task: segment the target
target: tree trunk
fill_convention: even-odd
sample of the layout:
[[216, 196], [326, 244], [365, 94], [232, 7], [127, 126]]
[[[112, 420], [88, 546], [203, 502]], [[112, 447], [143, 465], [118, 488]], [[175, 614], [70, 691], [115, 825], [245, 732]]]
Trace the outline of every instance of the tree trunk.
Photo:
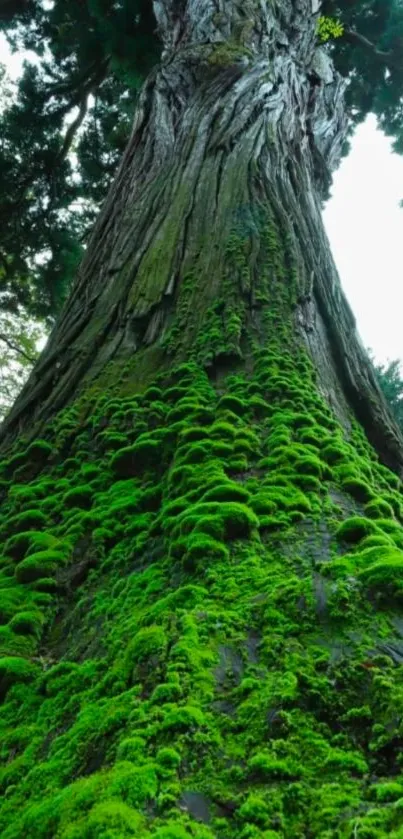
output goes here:
[[321, 201], [330, 184], [330, 171], [338, 162], [346, 128], [343, 107], [344, 84], [316, 39], [317, 0], [296, 2], [222, 2], [220, 12], [215, 2], [172, 2], [161, 0], [153, 5], [165, 47], [162, 64], [144, 86], [128, 150], [95, 229], [74, 290], [40, 360], [4, 426], [5, 438], [32, 425], [32, 417], [46, 420], [69, 401], [88, 378], [97, 375], [109, 361], [138, 355], [139, 386], [160, 367], [193, 355], [202, 365], [218, 366], [237, 359], [242, 362], [271, 336], [272, 322], [264, 323], [275, 296], [283, 319], [293, 318], [295, 329], [306, 344], [318, 373], [318, 387], [346, 425], [351, 406], [386, 464], [398, 470], [403, 466], [401, 444], [377, 387], [372, 368], [355, 333], [355, 320], [342, 292], [321, 219]]
[[129, 145], [96, 227], [72, 294], [37, 366], [3, 426], [1, 533], [4, 539], [1, 577], [0, 676], [5, 765], [0, 825], [5, 839], [21, 837], [177, 839], [394, 836], [402, 820], [394, 800], [400, 796], [400, 665], [402, 658], [403, 511], [399, 477], [403, 465], [402, 442], [381, 395], [340, 286], [323, 227], [320, 209], [344, 140], [343, 83], [316, 39], [318, 1], [154, 0], [154, 10], [164, 47], [161, 64], [144, 85]]

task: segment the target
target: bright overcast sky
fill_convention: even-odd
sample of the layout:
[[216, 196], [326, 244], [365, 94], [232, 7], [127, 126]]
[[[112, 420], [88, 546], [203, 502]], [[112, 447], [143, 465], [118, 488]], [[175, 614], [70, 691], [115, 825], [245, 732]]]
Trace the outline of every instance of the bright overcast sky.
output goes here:
[[389, 140], [376, 127], [376, 119], [371, 116], [357, 130], [350, 153], [335, 174], [332, 190], [332, 197], [325, 210], [324, 219], [343, 287], [357, 320], [358, 330], [365, 345], [372, 348], [378, 361], [398, 358], [403, 361], [403, 253], [401, 244], [403, 236], [403, 211], [398, 204], [403, 198], [403, 157], [392, 153]]
[[[349, 154], [335, 174], [331, 199], [326, 206], [324, 218], [334, 256], [345, 292], [356, 317], [358, 330], [365, 346], [372, 348], [378, 361], [397, 358], [403, 360], [403, 257], [401, 243], [403, 236], [403, 210], [398, 205], [403, 196], [403, 157], [392, 153], [389, 140], [376, 127], [375, 118], [371, 116], [357, 131]], [[21, 58], [10, 55], [4, 36], [0, 35], [0, 60], [6, 63], [11, 78], [17, 78], [21, 70]]]

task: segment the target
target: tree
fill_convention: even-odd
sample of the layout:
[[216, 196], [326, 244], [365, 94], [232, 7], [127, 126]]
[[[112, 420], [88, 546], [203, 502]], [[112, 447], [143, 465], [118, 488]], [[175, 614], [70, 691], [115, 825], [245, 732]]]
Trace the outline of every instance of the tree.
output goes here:
[[11, 312], [19, 305], [27, 306], [34, 316], [54, 320], [67, 294], [100, 202], [104, 197], [128, 139], [138, 89], [147, 71], [155, 60], [157, 40], [153, 32], [151, 4], [146, 0], [133, 0], [119, 4], [75, 1], [48, 3], [35, 0], [28, 5], [5, 6], [3, 20], [0, 9], [0, 24], [14, 50], [29, 51], [35, 60], [27, 61], [12, 102], [5, 95], [1, 126], [0, 171], [2, 183], [0, 250], [0, 286]]
[[[0, 171], [2, 183], [0, 239], [0, 287], [12, 312], [18, 304], [52, 324], [66, 297], [100, 205], [113, 178], [127, 142], [141, 84], [160, 54], [160, 43], [150, 0], [90, 0], [58, 0], [54, 3], [32, 0], [28, 3], [3, 3], [0, 9], [0, 25], [13, 49], [28, 50], [32, 60], [27, 62], [13, 102], [4, 111], [1, 121]], [[377, 114], [380, 125], [393, 139], [396, 150], [403, 150], [401, 105], [403, 17], [401, 0], [324, 0], [318, 20], [318, 32], [348, 83], [345, 111], [350, 131], [372, 111]], [[348, 140], [344, 141], [343, 154], [348, 151]]]
[[0, 313], [0, 421], [4, 419], [7, 412], [12, 406], [38, 357], [39, 353], [36, 347], [39, 340], [44, 334], [39, 324], [32, 323], [31, 319], [26, 314], [20, 313], [18, 317]]
[[0, 691], [4, 700], [0, 723], [5, 761], [0, 826], [4, 839], [22, 837], [180, 839], [311, 837], [399, 837], [401, 833], [401, 617], [403, 574], [402, 440], [384, 401], [370, 360], [361, 345], [329, 251], [319, 208], [345, 141], [344, 83], [333, 64], [331, 47], [318, 41], [318, 1], [244, 3], [155, 0], [153, 7], [164, 51], [140, 93], [130, 140], [90, 240], [70, 296], [31, 376], [2, 427], [2, 556]]
[[394, 417], [401, 431], [403, 431], [403, 383], [401, 369], [401, 364], [399, 360], [389, 361], [385, 364], [377, 364], [370, 353], [372, 360], [374, 364], [379, 384]]

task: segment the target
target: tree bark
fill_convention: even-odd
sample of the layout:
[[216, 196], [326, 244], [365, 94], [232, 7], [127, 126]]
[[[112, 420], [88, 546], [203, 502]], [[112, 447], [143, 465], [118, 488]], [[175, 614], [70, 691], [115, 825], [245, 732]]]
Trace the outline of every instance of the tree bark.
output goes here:
[[[255, 338], [264, 341], [260, 320], [272, 292], [262, 280], [265, 229], [273, 228], [280, 249], [287, 249], [291, 272], [283, 284], [289, 288], [288, 307], [318, 369], [321, 390], [342, 418], [352, 407], [384, 462], [399, 472], [403, 466], [401, 441], [382, 399], [371, 366], [357, 336], [353, 316], [342, 291], [321, 218], [321, 203], [330, 183], [330, 172], [338, 163], [346, 126], [343, 110], [344, 83], [316, 39], [316, 17], [308, 0], [295, 3], [221, 3], [166, 3], [153, 3], [164, 48], [162, 63], [144, 85], [130, 141], [116, 179], [96, 225], [77, 282], [43, 354], [2, 429], [7, 440], [34, 418], [45, 419], [64, 406], [86, 379], [95, 377], [109, 361], [145, 352], [151, 345], [159, 349], [158, 365], [194, 354], [198, 336], [205, 334], [207, 313], [213, 304], [229, 292], [242, 323], [237, 346], [229, 349], [243, 359]], [[242, 280], [227, 249], [232, 236], [249, 265]], [[212, 343], [204, 361], [211, 365], [226, 353], [224, 328], [219, 348]], [[222, 314], [231, 318], [233, 310], [227, 303]], [[191, 294], [185, 285], [188, 277], [194, 278]], [[178, 316], [178, 309], [188, 307], [188, 317]]]
[[4, 424], [0, 474], [2, 555], [0, 559], [0, 724], [5, 767], [1, 776], [0, 832], [4, 839], [320, 839], [401, 836], [401, 700], [403, 553], [401, 480], [379, 461], [401, 472], [401, 439], [383, 401], [341, 288], [322, 223], [321, 205], [344, 138], [343, 83], [315, 39], [318, 2], [305, 0], [154, 0], [155, 15], [164, 47], [162, 62], [144, 85], [130, 143], [95, 229], [69, 301], [29, 381]]

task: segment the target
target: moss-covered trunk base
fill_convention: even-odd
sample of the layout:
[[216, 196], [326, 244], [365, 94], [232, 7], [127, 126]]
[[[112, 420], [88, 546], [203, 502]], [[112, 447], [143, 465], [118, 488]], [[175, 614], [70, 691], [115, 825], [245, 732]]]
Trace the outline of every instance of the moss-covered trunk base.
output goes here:
[[0, 669], [2, 754], [0, 828], [3, 839], [124, 839], [219, 839], [398, 836], [402, 828], [401, 715], [403, 640], [403, 510], [399, 480], [380, 463], [351, 415], [349, 438], [317, 390], [313, 365], [284, 322], [277, 336], [249, 357], [247, 368], [210, 374], [194, 360], [158, 375], [146, 390], [134, 396], [131, 363], [114, 372], [114, 387], [107, 392], [101, 381], [49, 424], [45, 440], [17, 448], [2, 464], [2, 535], [4, 539], [0, 584]]

